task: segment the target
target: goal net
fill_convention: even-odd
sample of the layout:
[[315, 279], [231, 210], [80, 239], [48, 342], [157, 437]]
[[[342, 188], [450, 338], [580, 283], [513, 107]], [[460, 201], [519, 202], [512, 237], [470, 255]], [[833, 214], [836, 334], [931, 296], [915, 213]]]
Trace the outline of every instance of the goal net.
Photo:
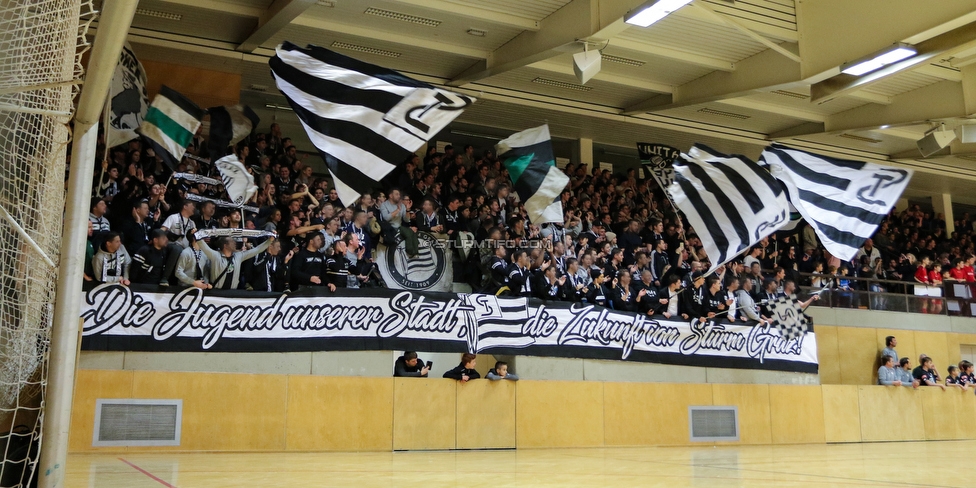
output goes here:
[[0, 0], [0, 449], [4, 455], [0, 467], [0, 487], [26, 486], [37, 463], [53, 305], [59, 252], [65, 196], [66, 148], [70, 138], [70, 119], [82, 72], [81, 55], [86, 48], [85, 31], [95, 12], [91, 0]]

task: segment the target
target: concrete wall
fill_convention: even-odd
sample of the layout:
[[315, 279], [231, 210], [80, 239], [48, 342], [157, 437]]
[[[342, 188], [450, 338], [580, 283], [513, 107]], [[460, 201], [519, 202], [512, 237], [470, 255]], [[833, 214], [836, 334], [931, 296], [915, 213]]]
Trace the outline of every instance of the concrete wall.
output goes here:
[[[445, 379], [388, 378], [98, 370], [83, 370], [78, 373], [68, 448], [72, 452], [221, 451], [376, 451], [448, 449], [689, 445], [688, 406], [736, 406], [739, 413], [739, 444], [755, 445], [910, 440], [976, 439], [976, 397], [970, 392], [924, 388], [834, 385], [753, 385], [579, 381], [473, 381], [465, 384]], [[97, 399], [183, 399], [182, 437], [180, 446], [95, 448], [91, 445]]]

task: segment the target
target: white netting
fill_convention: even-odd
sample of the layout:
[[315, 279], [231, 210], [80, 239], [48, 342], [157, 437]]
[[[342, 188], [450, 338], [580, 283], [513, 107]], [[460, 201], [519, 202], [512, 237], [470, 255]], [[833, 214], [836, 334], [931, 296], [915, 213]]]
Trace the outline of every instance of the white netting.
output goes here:
[[87, 47], [84, 34], [94, 14], [92, 2], [79, 0], [0, 0], [0, 449], [4, 453], [0, 470], [0, 487], [23, 486], [37, 462], [37, 443], [42, 415], [42, 399], [47, 377], [46, 370], [57, 270], [45, 262], [42, 253], [57, 263], [62, 229], [66, 150], [70, 134], [69, 121], [82, 72], [81, 55]]

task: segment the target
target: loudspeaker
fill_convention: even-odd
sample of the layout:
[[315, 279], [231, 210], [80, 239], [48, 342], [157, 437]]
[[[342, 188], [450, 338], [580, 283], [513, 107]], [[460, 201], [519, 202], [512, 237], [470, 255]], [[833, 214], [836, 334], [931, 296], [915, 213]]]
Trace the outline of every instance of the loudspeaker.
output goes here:
[[573, 55], [574, 63], [574, 71], [577, 78], [582, 85], [588, 81], [600, 71], [602, 55], [599, 51], [585, 51]]
[[976, 125], [963, 125], [959, 127], [959, 138], [962, 143], [976, 143]]
[[923, 157], [928, 157], [938, 152], [949, 145], [955, 138], [955, 133], [951, 131], [943, 131], [939, 130], [929, 134], [917, 141], [917, 145]]

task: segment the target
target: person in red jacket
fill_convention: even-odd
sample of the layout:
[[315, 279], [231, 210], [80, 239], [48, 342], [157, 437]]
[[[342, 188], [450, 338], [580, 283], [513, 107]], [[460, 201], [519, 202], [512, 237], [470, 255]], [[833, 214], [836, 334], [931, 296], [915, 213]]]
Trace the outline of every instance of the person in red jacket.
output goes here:
[[963, 282], [966, 280], [965, 261], [961, 259], [954, 259], [953, 262], [953, 267], [948, 271], [949, 277], [952, 281]]
[[923, 257], [915, 273], [914, 277], [916, 282], [927, 285], [931, 283], [928, 268], [930, 261], [928, 257]]

